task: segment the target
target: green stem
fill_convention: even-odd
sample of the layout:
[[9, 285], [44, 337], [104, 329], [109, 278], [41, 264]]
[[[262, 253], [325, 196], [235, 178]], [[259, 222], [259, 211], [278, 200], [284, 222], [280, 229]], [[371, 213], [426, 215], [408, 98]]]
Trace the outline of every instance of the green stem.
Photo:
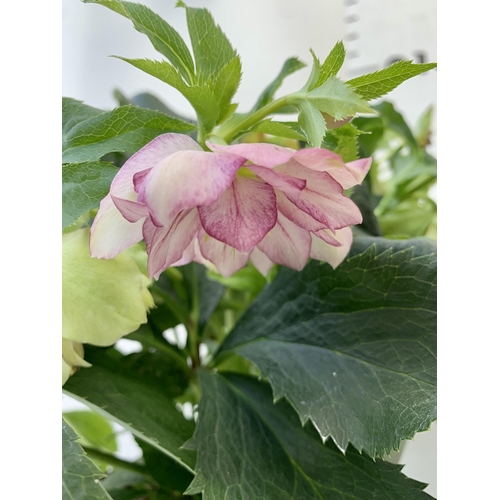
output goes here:
[[186, 326], [188, 334], [189, 350], [193, 365], [191, 369], [195, 370], [200, 365], [199, 348], [199, 344], [200, 342], [198, 329], [199, 317], [199, 306], [198, 285], [195, 267], [193, 265], [192, 270], [193, 275], [191, 281], [192, 285], [191, 290], [191, 311], [189, 316], [189, 320]]
[[285, 96], [269, 103], [265, 106], [250, 115], [238, 124], [221, 138], [227, 143], [229, 144], [238, 133], [247, 129], [256, 124], [270, 114], [274, 113], [279, 109], [290, 104], [292, 100], [292, 95]]
[[101, 461], [106, 463], [114, 467], [118, 467], [127, 470], [141, 474], [148, 475], [148, 470], [142, 465], [126, 461], [118, 458], [113, 455], [106, 453], [90, 447], [83, 446], [84, 450], [90, 459]]

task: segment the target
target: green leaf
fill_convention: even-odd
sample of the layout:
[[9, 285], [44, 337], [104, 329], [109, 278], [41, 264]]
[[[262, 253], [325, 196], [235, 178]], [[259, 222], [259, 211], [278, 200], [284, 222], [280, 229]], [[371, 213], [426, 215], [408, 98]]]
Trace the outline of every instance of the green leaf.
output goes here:
[[267, 385], [249, 377], [234, 375], [221, 375], [202, 372], [200, 376], [203, 394], [199, 405], [199, 416], [195, 437], [185, 445], [198, 450], [197, 473], [187, 493], [203, 493], [203, 500], [237, 499], [316, 500], [334, 499], [347, 500], [389, 499], [422, 500], [431, 498], [421, 490], [426, 486], [408, 478], [400, 472], [401, 467], [379, 460], [375, 461], [351, 448], [344, 454], [330, 441], [323, 443], [310, 423], [303, 427], [291, 407], [283, 400], [273, 404], [271, 391]]
[[62, 500], [113, 500], [99, 481], [106, 475], [101, 473], [90, 459], [86, 455], [82, 448], [76, 441], [78, 437], [68, 424], [63, 419], [62, 424]]
[[62, 225], [63, 229], [75, 222], [78, 218], [92, 209], [98, 207], [101, 200], [108, 194], [110, 185], [118, 170], [114, 165], [100, 162], [85, 162], [81, 163], [71, 163], [63, 166], [62, 173]]
[[288, 124], [281, 122], [272, 121], [271, 119], [266, 119], [255, 126], [250, 130], [253, 132], [261, 132], [267, 134], [290, 139], [302, 141], [306, 141], [305, 136], [289, 126]]
[[362, 223], [356, 226], [358, 228], [373, 236], [381, 236], [382, 234], [378, 221], [374, 213], [374, 206], [371, 191], [366, 180], [360, 185], [355, 186], [350, 197], [356, 204], [360, 210], [363, 218]]
[[346, 82], [351, 87], [363, 98], [367, 100], [372, 100], [381, 97], [394, 89], [406, 80], [437, 67], [437, 63], [415, 64], [411, 61], [398, 61], [392, 65], [381, 70], [352, 79]]
[[191, 472], [195, 459], [191, 452], [178, 448], [192, 435], [194, 424], [184, 419], [182, 415], [176, 408], [173, 400], [155, 385], [148, 382], [147, 378], [139, 376], [136, 372], [126, 366], [126, 359], [113, 349], [91, 349], [86, 346], [86, 359], [93, 364], [91, 368], [81, 370], [71, 377], [64, 387], [63, 392], [83, 403], [110, 420], [115, 421], [130, 431], [136, 436], [152, 445]]
[[132, 21], [136, 30], [148, 36], [154, 47], [157, 51], [165, 56], [180, 72], [187, 81], [191, 82], [194, 76], [194, 66], [192, 58], [188, 48], [180, 35], [165, 21], [157, 14], [147, 7], [141, 4], [116, 0], [82, 0], [86, 3], [96, 3], [104, 6], [118, 13]]
[[69, 131], [63, 144], [63, 163], [77, 163], [97, 160], [107, 153], [112, 152], [124, 152], [133, 153], [159, 135], [168, 132], [189, 132], [196, 128], [192, 125], [170, 117], [162, 113], [132, 106], [122, 106], [108, 112], [103, 113], [78, 124]]
[[200, 121], [207, 130], [211, 130], [215, 124], [220, 114], [219, 104], [217, 98], [209, 84], [189, 86], [185, 84], [177, 70], [166, 61], [155, 61], [147, 59], [130, 59], [118, 57], [117, 58], [127, 62], [137, 68], [157, 78], [173, 87], [183, 94], [193, 107], [197, 114]]
[[338, 72], [341, 68], [344, 62], [346, 53], [344, 45], [342, 41], [339, 41], [334, 47], [325, 60], [321, 67], [319, 78], [314, 87], [315, 88], [320, 86], [332, 76], [336, 76]]
[[195, 8], [187, 7], [182, 1], [176, 4], [186, 9], [187, 22], [196, 65], [196, 77], [199, 83], [204, 83], [209, 81], [215, 76], [237, 55], [226, 36], [218, 25], [216, 25], [210, 12], [204, 8]]
[[252, 112], [256, 111], [272, 101], [276, 92], [281, 86], [286, 77], [307, 66], [297, 58], [293, 57], [286, 60], [277, 77], [267, 86], [258, 99], [252, 110]]
[[303, 100], [298, 103], [297, 106], [299, 110], [298, 122], [306, 137], [309, 144], [314, 147], [321, 147], [326, 131], [326, 125], [324, 117], [318, 109], [307, 101]]
[[379, 117], [357, 117], [353, 119], [352, 123], [358, 130], [365, 132], [358, 137], [358, 144], [359, 152], [361, 157], [370, 157], [376, 149], [380, 140], [384, 134], [384, 121]]
[[300, 92], [306, 92], [314, 88], [320, 76], [321, 64], [318, 58], [312, 49], [309, 49], [313, 59], [313, 63], [310, 74], [306, 83]]
[[415, 137], [419, 146], [424, 147], [430, 143], [431, 130], [432, 120], [434, 110], [434, 106], [430, 105], [419, 118], [415, 127]]
[[243, 316], [222, 345], [220, 352], [232, 350], [254, 362], [262, 370], [262, 376], [271, 382], [275, 400], [286, 397], [297, 411], [303, 423], [310, 419], [323, 437], [332, 436], [337, 445], [344, 451], [350, 442], [359, 450], [365, 450], [370, 456], [383, 455], [397, 448], [402, 440], [412, 438], [416, 432], [426, 430], [436, 417], [436, 250], [432, 242], [424, 240], [391, 241], [380, 238], [356, 238], [349, 257], [335, 270], [323, 263], [311, 261], [301, 273], [283, 268], [270, 286], [266, 288]]
[[79, 123], [100, 114], [104, 113], [104, 111], [84, 104], [80, 101], [71, 98], [63, 97], [62, 100], [62, 138], [64, 143], [65, 138], [69, 131]]
[[322, 85], [307, 93], [303, 98], [319, 110], [331, 116], [336, 120], [341, 120], [347, 117], [353, 116], [357, 113], [374, 113], [372, 109], [352, 90], [344, 83], [336, 77], [329, 77]]
[[109, 422], [99, 414], [91, 411], [74, 411], [72, 412], [65, 412], [63, 415], [64, 420], [69, 423], [74, 430], [80, 435], [83, 441], [82, 444], [86, 446], [90, 446], [99, 450], [104, 451], [117, 452], [117, 445], [114, 432]]
[[401, 114], [394, 107], [392, 103], [385, 101], [373, 106], [373, 109], [379, 113], [386, 125], [400, 135], [402, 138], [406, 140], [411, 147], [417, 149], [418, 146], [412, 132]]
[[345, 162], [350, 162], [358, 159], [358, 148], [357, 144], [358, 136], [363, 133], [360, 131], [350, 123], [338, 128], [329, 130], [326, 133], [322, 147], [331, 150], [340, 155]]
[[219, 112], [217, 123], [224, 121], [235, 109], [235, 105], [232, 105], [231, 101], [235, 94], [239, 86], [242, 75], [242, 70], [240, 57], [237, 54], [230, 62], [223, 67], [215, 78], [212, 84], [210, 85], [218, 104]]

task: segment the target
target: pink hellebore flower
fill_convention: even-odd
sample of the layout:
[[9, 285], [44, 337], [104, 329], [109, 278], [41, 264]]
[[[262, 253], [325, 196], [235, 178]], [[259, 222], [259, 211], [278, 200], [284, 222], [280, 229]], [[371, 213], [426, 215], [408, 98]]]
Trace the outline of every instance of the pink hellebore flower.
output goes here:
[[297, 270], [303, 269], [310, 257], [329, 262], [334, 268], [346, 257], [351, 245], [353, 235], [349, 226], [362, 222], [362, 216], [355, 203], [343, 194], [343, 190], [360, 183], [370, 167], [371, 159], [363, 159], [345, 164], [338, 155], [320, 148], [308, 148], [297, 151], [266, 143], [227, 145], [206, 144], [214, 152], [206, 152], [189, 136], [177, 134], [166, 134], [156, 138], [130, 158], [123, 166], [112, 182], [109, 195], [103, 199], [91, 230], [90, 243], [91, 256], [109, 259], [144, 238], [148, 255], [148, 274], [157, 278], [167, 267], [187, 264], [193, 260], [203, 263], [211, 262], [224, 277], [229, 276], [245, 266], [249, 259], [262, 274], [266, 275], [274, 262]]

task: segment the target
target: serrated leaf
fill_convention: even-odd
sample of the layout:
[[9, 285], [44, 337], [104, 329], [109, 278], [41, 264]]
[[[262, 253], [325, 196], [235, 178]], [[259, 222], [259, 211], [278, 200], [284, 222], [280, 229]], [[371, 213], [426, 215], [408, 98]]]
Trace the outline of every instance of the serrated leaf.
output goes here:
[[359, 158], [357, 142], [358, 136], [363, 133], [351, 124], [349, 123], [336, 129], [327, 130], [322, 147], [330, 150], [340, 155], [345, 162], [350, 162]]
[[219, 25], [215, 24], [212, 14], [205, 8], [194, 8], [188, 7], [182, 2], [178, 2], [178, 6], [183, 6], [186, 10], [187, 22], [196, 65], [196, 77], [199, 83], [205, 83], [209, 81], [214, 77], [237, 55], [226, 36], [221, 29]]
[[270, 119], [266, 119], [255, 126], [250, 130], [253, 132], [261, 132], [267, 134], [290, 139], [302, 141], [306, 141], [306, 137], [292, 128], [287, 124], [280, 122], [275, 122]]
[[358, 145], [361, 157], [370, 157], [376, 149], [379, 141], [384, 136], [384, 121], [379, 117], [356, 117], [352, 122], [352, 124], [365, 133], [358, 137]]
[[151, 75], [157, 78], [173, 87], [183, 94], [193, 107], [197, 114], [198, 118], [206, 130], [211, 130], [215, 124], [220, 114], [219, 104], [217, 98], [209, 84], [188, 86], [182, 79], [178, 71], [166, 61], [157, 61], [146, 59], [130, 59], [119, 57], [118, 58]]
[[64, 165], [62, 169], [62, 227], [63, 229], [73, 223], [82, 215], [93, 209], [98, 207], [101, 200], [107, 195], [111, 183], [118, 170], [114, 165], [100, 162], [85, 162], [81, 163], [72, 163]]
[[252, 110], [255, 111], [261, 108], [270, 102], [271, 102], [276, 92], [281, 86], [286, 77], [307, 66], [297, 58], [293, 57], [286, 60], [276, 78], [267, 86], [258, 99]]
[[415, 64], [411, 61], [398, 61], [392, 65], [381, 70], [352, 79], [345, 83], [351, 87], [363, 98], [367, 100], [372, 100], [383, 96], [397, 87], [406, 80], [437, 67], [437, 63]]
[[359, 96], [344, 83], [335, 77], [329, 77], [322, 85], [307, 93], [305, 99], [319, 110], [331, 116], [336, 120], [341, 120], [347, 117], [353, 116], [357, 113], [368, 113], [373, 114], [374, 112]]
[[324, 117], [318, 109], [307, 101], [303, 100], [298, 103], [297, 107], [299, 111], [298, 122], [306, 137], [309, 144], [314, 147], [320, 147], [326, 132], [326, 125]]
[[319, 78], [314, 87], [315, 88], [320, 86], [329, 78], [336, 75], [341, 68], [344, 62], [346, 53], [344, 45], [342, 41], [339, 41], [334, 47], [329, 54], [325, 60], [321, 67]]
[[306, 83], [300, 91], [308, 91], [314, 88], [320, 76], [321, 64], [319, 59], [316, 55], [312, 49], [309, 49], [313, 59], [313, 63], [310, 74]]
[[180, 35], [168, 23], [146, 6], [140, 4], [118, 0], [82, 0], [86, 3], [96, 3], [104, 6], [118, 13], [132, 21], [136, 30], [148, 36], [154, 47], [158, 52], [162, 54], [179, 70], [182, 75], [188, 82], [192, 81], [194, 74], [194, 66], [192, 58], [188, 48]]
[[194, 130], [194, 126], [171, 117], [159, 112], [132, 106], [123, 106], [90, 118], [78, 124], [69, 131], [63, 144], [63, 163], [77, 163], [97, 160], [107, 153], [114, 152], [122, 152], [133, 153], [159, 135], [168, 132], [188, 132]]
[[391, 241], [380, 238], [357, 238], [348, 258], [335, 270], [325, 264], [312, 260], [301, 273], [283, 268], [270, 286], [265, 289], [240, 320], [222, 345], [220, 352], [232, 350], [254, 362], [270, 382], [276, 399], [286, 397], [297, 411], [302, 421], [311, 420], [323, 437], [331, 436], [343, 451], [350, 442], [359, 450], [364, 450], [371, 456], [382, 455], [398, 448], [401, 440], [412, 438], [415, 433], [427, 429], [436, 416], [436, 249], [432, 242], [424, 240]]
[[68, 132], [79, 123], [100, 114], [104, 113], [104, 110], [98, 109], [87, 105], [80, 101], [71, 98], [63, 97], [62, 100], [62, 140], [64, 141]]
[[99, 480], [105, 476], [86, 455], [82, 448], [76, 441], [78, 437], [71, 427], [63, 420], [62, 423], [62, 500], [113, 500], [102, 485]]
[[84, 442], [83, 444], [87, 446], [104, 451], [109, 451], [113, 453], [117, 451], [117, 445], [114, 432], [109, 422], [103, 416], [91, 411], [73, 411], [63, 413], [64, 420], [70, 424], [73, 429], [77, 432]]
[[240, 57], [237, 54], [232, 60], [223, 67], [210, 85], [214, 94], [218, 104], [219, 114], [216, 122], [219, 123], [225, 120], [235, 109], [232, 105], [231, 101], [235, 94], [239, 86], [242, 75], [242, 70]]
[[192, 435], [194, 424], [190, 421], [185, 420], [175, 407], [174, 401], [155, 385], [126, 366], [126, 359], [113, 349], [91, 349], [86, 347], [86, 358], [93, 366], [87, 369], [81, 370], [71, 377], [64, 387], [63, 392], [83, 403], [110, 420], [115, 421], [168, 456], [191, 472], [194, 464], [194, 457], [192, 453], [178, 448]]
[[417, 500], [430, 498], [422, 489], [425, 485], [409, 479], [400, 472], [402, 467], [378, 460], [374, 461], [350, 448], [344, 456], [331, 441], [323, 444], [312, 425], [308, 424], [303, 428], [292, 408], [284, 401], [273, 404], [271, 391], [267, 385], [249, 377], [228, 374], [224, 376], [204, 372], [200, 374], [203, 394], [199, 406], [199, 416], [195, 437], [185, 445], [198, 450], [197, 473], [187, 493], [191, 494], [203, 492], [204, 500], [234, 499], [313, 500], [337, 499], [341, 500], [396, 499]]

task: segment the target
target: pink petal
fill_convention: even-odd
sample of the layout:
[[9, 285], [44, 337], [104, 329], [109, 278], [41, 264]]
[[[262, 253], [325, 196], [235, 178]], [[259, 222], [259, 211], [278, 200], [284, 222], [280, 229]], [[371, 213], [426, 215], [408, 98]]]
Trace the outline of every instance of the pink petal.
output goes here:
[[300, 270], [306, 265], [310, 254], [311, 244], [311, 237], [309, 232], [300, 228], [280, 214], [274, 228], [270, 232], [258, 245], [258, 249], [262, 251], [272, 262], [289, 267], [293, 269]]
[[296, 225], [308, 231], [318, 231], [325, 228], [325, 225], [321, 223], [300, 209], [285, 196], [285, 195], [278, 191], [276, 191], [277, 204], [278, 212], [282, 214]]
[[153, 168], [149, 168], [141, 171], [134, 174], [133, 179], [134, 191], [139, 192], [140, 187], [142, 183], [146, 177], [152, 169]]
[[342, 243], [337, 240], [329, 229], [323, 229], [325, 230], [315, 231], [313, 233], [314, 235], [319, 238], [326, 242], [328, 245], [337, 246], [337, 247], [342, 245]]
[[148, 216], [149, 212], [147, 206], [143, 204], [139, 203], [133, 201], [120, 198], [111, 195], [113, 202], [120, 212], [125, 219], [130, 222], [134, 223]]
[[219, 272], [224, 277], [228, 277], [244, 267], [248, 260], [249, 256], [248, 252], [242, 252], [230, 246], [211, 237], [203, 231], [201, 231], [198, 239], [201, 252], [204, 258], [208, 260], [214, 264]]
[[322, 224], [333, 231], [340, 228], [361, 223], [362, 219], [361, 213], [355, 203], [343, 194], [342, 186], [337, 182], [326, 172], [317, 172], [304, 167], [292, 159], [290, 162], [283, 166], [277, 167], [277, 170], [292, 176], [306, 179], [307, 185], [305, 189], [301, 191], [300, 196], [286, 194], [287, 198], [300, 209]]
[[193, 261], [197, 262], [206, 266], [208, 261], [205, 259], [201, 253], [198, 240], [196, 236], [195, 237], [190, 244], [184, 251], [180, 260], [173, 263], [170, 267], [174, 267], [181, 266], [188, 264]]
[[168, 227], [159, 228], [153, 224], [149, 218], [144, 222], [143, 234], [148, 256], [148, 272], [149, 276], [154, 276], [156, 280], [164, 270], [181, 259], [185, 250], [191, 243], [200, 228], [198, 214], [196, 209], [192, 209], [183, 211], [176, 216], [172, 224]]
[[177, 214], [182, 210], [214, 203], [231, 184], [239, 167], [245, 162], [244, 158], [228, 154], [197, 151], [182, 151], [171, 155], [159, 163], [147, 176], [142, 183], [138, 195], [138, 200], [147, 204], [150, 211], [155, 220], [165, 226], [169, 226]]
[[306, 181], [304, 179], [300, 179], [284, 174], [277, 172], [273, 169], [252, 165], [247, 167], [267, 183], [276, 189], [277, 189], [286, 193], [295, 194], [300, 194], [300, 191], [304, 189], [306, 185]]
[[311, 253], [310, 254], [311, 258], [328, 262], [335, 269], [346, 257], [352, 245], [352, 232], [351, 228], [347, 227], [336, 231], [335, 236], [341, 244], [341, 246], [332, 246], [325, 242], [324, 240], [312, 235]]
[[370, 167], [371, 163], [371, 158], [361, 159], [345, 164], [340, 156], [330, 151], [319, 148], [306, 148], [299, 151], [294, 155], [294, 159], [301, 164], [309, 169], [321, 172], [327, 171], [335, 180], [341, 184], [344, 189], [347, 189], [362, 182]]
[[142, 240], [142, 228], [144, 221], [139, 219], [136, 223], [131, 223], [124, 218], [113, 202], [109, 194], [101, 201], [99, 210], [90, 231], [90, 253], [91, 257], [107, 259], [111, 259], [127, 248], [137, 243]]
[[262, 240], [269, 230], [275, 225], [277, 216], [276, 197], [273, 189], [270, 185], [260, 181], [237, 175], [233, 182], [217, 201], [207, 206], [199, 207], [200, 220], [204, 229], [210, 236], [239, 250], [245, 252], [249, 251]]
[[272, 168], [276, 166], [287, 162], [294, 155], [295, 150], [271, 144], [261, 143], [247, 143], [232, 145], [220, 145], [207, 142], [207, 145], [212, 151], [217, 152], [228, 153], [240, 156], [245, 158], [249, 161], [261, 167]]
[[253, 250], [250, 255], [250, 260], [257, 270], [265, 277], [267, 275], [274, 264], [267, 256], [256, 247]]

